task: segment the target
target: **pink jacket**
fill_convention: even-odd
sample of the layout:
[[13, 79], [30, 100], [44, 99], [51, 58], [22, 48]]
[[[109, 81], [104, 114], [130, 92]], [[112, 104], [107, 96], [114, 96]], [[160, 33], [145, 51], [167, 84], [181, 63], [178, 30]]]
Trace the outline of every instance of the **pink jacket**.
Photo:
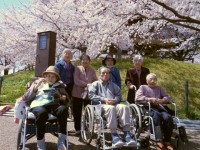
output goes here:
[[97, 80], [97, 76], [95, 71], [94, 69], [90, 67], [86, 70], [85, 70], [83, 66], [78, 66], [75, 68], [74, 77], [74, 84], [72, 92], [72, 96], [75, 97], [79, 98], [83, 98], [84, 93], [85, 89], [87, 86], [87, 84], [89, 84]]
[[138, 101], [144, 101], [146, 97], [147, 98], [155, 98], [164, 99], [168, 102], [172, 101], [171, 100], [171, 97], [167, 94], [165, 90], [159, 86], [154, 87], [150, 87], [147, 85], [141, 85], [137, 91], [136, 93], [135, 100]]

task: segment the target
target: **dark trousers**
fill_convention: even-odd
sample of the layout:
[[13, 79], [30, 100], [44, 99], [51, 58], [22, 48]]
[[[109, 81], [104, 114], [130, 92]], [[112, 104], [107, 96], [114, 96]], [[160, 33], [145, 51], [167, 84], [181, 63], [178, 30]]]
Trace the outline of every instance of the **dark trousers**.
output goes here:
[[73, 102], [72, 100], [73, 104], [73, 108], [74, 122], [74, 127], [76, 131], [82, 130], [81, 129], [81, 123], [82, 109], [82, 104], [85, 106], [89, 104], [90, 104], [90, 100], [85, 100], [80, 98], [74, 97], [73, 98]]
[[135, 93], [136, 93], [135, 89], [129, 89], [128, 91], [127, 100], [131, 105], [133, 103], [134, 105], [135, 101]]
[[69, 85], [68, 83], [65, 89], [69, 96], [69, 97], [71, 101], [72, 95], [73, 83], [69, 83]]
[[53, 115], [57, 117], [58, 123], [58, 132], [64, 134], [66, 134], [67, 118], [67, 111], [66, 106], [62, 105], [58, 105], [60, 106], [39, 106], [31, 109], [31, 111], [36, 117], [35, 123], [36, 125], [36, 132], [37, 140], [40, 140], [44, 138], [45, 131], [46, 129], [45, 125], [48, 118], [48, 113], [52, 113]]
[[[68, 114], [68, 118], [70, 113], [71, 114], [73, 115], [73, 110], [72, 99], [72, 95], [73, 83], [69, 83], [69, 85], [68, 83], [65, 89], [69, 96], [69, 101], [67, 109]], [[69, 112], [69, 107], [70, 107], [72, 112]]]
[[[161, 112], [155, 109], [151, 109], [151, 110], [150, 114], [153, 119], [155, 130], [156, 134], [156, 138], [162, 136], [157, 134], [159, 134], [159, 133], [163, 134], [164, 138], [163, 140], [167, 142], [170, 142], [171, 141], [171, 137], [173, 129], [173, 120], [172, 116], [168, 113], [164, 111], [161, 111]], [[156, 131], [157, 130], [162, 130], [160, 131]], [[162, 137], [161, 138], [162, 140]]]

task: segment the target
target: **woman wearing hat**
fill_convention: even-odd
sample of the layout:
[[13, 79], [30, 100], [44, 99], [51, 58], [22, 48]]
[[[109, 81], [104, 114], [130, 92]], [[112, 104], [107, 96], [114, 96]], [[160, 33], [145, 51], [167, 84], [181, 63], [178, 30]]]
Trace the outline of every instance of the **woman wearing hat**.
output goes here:
[[45, 132], [45, 125], [48, 118], [48, 113], [52, 113], [53, 115], [57, 117], [59, 126], [58, 129], [58, 136], [59, 134], [58, 143], [58, 149], [66, 149], [65, 144], [66, 136], [67, 114], [67, 110], [65, 105], [63, 105], [67, 102], [68, 98], [68, 95], [65, 90], [65, 86], [61, 80], [60, 82], [60, 79], [59, 72], [57, 68], [53, 66], [49, 66], [43, 73], [43, 78], [41, 78], [32, 83], [31, 86], [23, 96], [23, 100], [25, 100], [26, 104], [30, 105], [31, 109], [30, 110], [36, 117], [36, 121], [35, 121], [37, 129], [36, 132], [37, 140], [37, 144], [38, 150], [44, 150], [46, 149], [44, 136]]
[[116, 58], [115, 60], [111, 55], [106, 55], [106, 56], [102, 61], [103, 66], [109, 68], [111, 70], [110, 73], [110, 81], [114, 83], [120, 87], [121, 90], [121, 78], [119, 69], [115, 67], [116, 62]]

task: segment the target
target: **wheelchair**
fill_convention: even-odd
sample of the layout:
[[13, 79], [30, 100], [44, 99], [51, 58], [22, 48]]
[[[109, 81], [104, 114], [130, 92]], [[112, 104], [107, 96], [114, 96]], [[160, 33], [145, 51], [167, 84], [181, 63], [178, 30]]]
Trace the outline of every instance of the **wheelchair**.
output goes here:
[[[35, 115], [31, 112], [30, 113], [30, 108], [26, 106], [25, 102], [16, 103], [15, 105], [15, 115], [20, 119], [19, 124], [19, 126], [17, 136], [17, 150], [25, 150], [25, 146], [27, 141], [36, 135]], [[48, 119], [46, 123], [46, 129], [45, 133], [49, 133], [57, 137], [58, 137], [58, 126], [57, 117], [49, 113], [48, 115]], [[33, 79], [32, 77], [28, 83], [27, 82], [26, 89], [28, 89], [34, 81], [38, 79], [38, 77], [34, 77]], [[68, 134], [67, 125], [66, 128], [66, 138], [65, 145], [68, 150], [69, 145], [68, 142]], [[20, 104], [18, 105], [16, 105], [16, 104]]]
[[[97, 103], [99, 104], [94, 104], [92, 101], [91, 104], [86, 106], [82, 114], [81, 131], [81, 135], [83, 142], [89, 145], [94, 137], [96, 140], [95, 141], [97, 150], [104, 149], [102, 150], [113, 149], [118, 149], [121, 147], [116, 147], [112, 146], [112, 142], [109, 142], [110, 138], [107, 134], [106, 128], [107, 130], [106, 124], [106, 120], [104, 116], [103, 115], [101, 102]], [[136, 137], [135, 130], [132, 125], [133, 124], [133, 120], [131, 118], [131, 137], [135, 139], [136, 143], [137, 144], [129, 146], [127, 145], [123, 145], [122, 147], [136, 148], [139, 149], [139, 144]], [[119, 136], [121, 131], [120, 127], [119, 126], [118, 130]], [[95, 131], [96, 129], [96, 133]], [[95, 137], [96, 135], [96, 138]]]
[[[130, 108], [133, 119], [133, 124], [136, 130], [136, 135], [137, 137], [140, 141], [141, 147], [145, 147], [146, 148], [150, 146], [150, 141], [153, 143], [155, 143], [156, 139], [155, 134], [155, 130], [154, 126], [153, 119], [150, 115], [151, 105], [148, 101], [147, 103], [148, 105], [148, 109], [143, 107], [145, 106], [144, 105], [140, 103], [140, 104], [136, 102], [136, 104], [130, 104]], [[173, 107], [173, 110], [169, 109], [168, 108], [169, 107], [163, 107], [168, 109], [168, 112], [172, 115], [173, 121], [173, 125], [172, 142], [174, 146], [175, 149], [178, 149], [179, 145], [179, 141], [181, 138], [181, 141], [185, 143], [189, 140], [187, 140], [187, 136], [185, 130], [185, 129], [181, 124], [179, 119], [177, 116], [176, 108], [176, 104], [174, 103], [168, 103], [172, 105], [171, 107]], [[151, 127], [152, 131], [150, 131], [150, 129]]]
[[[29, 107], [26, 107], [24, 111], [25, 115], [24, 115], [23, 119], [20, 119], [18, 131], [17, 142], [17, 150], [25, 150], [25, 146], [27, 141], [36, 135], [35, 115], [31, 112], [29, 111]], [[49, 113], [48, 115], [48, 119], [46, 123], [46, 129], [45, 133], [50, 133], [55, 136], [58, 137], [58, 126], [57, 117]], [[68, 132], [66, 129], [66, 138], [65, 145], [68, 150]]]

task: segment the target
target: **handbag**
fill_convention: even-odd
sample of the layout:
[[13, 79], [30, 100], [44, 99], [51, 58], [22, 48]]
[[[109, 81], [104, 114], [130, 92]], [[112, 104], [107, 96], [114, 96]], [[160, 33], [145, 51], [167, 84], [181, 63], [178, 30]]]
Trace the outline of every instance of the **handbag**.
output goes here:
[[14, 109], [14, 116], [19, 119], [23, 119], [25, 116], [26, 108], [25, 110], [26, 106], [25, 101], [19, 101], [21, 102], [16, 101]]

